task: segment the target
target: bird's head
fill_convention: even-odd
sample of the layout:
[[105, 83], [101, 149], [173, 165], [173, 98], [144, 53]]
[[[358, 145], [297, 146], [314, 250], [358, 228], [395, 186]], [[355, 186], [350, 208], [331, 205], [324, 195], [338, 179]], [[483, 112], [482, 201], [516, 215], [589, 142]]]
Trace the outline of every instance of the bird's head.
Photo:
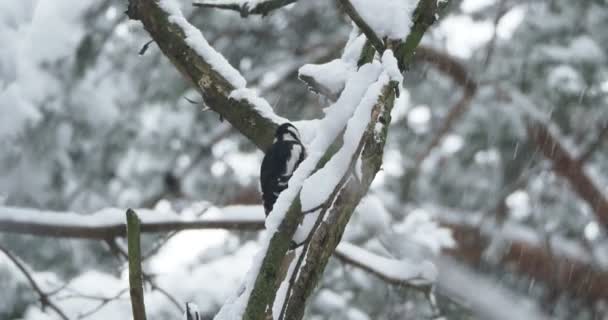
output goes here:
[[278, 127], [275, 133], [275, 142], [280, 141], [293, 141], [300, 142], [300, 136], [299, 132], [295, 126], [290, 123], [284, 123]]

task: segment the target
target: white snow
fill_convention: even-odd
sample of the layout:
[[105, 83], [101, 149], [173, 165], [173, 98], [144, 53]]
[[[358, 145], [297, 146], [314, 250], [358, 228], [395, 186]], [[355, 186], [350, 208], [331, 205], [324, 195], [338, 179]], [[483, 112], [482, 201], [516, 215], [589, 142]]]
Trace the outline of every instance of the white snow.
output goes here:
[[320, 88], [319, 89], [327, 92], [319, 92], [333, 96], [337, 96], [343, 89], [347, 80], [350, 76], [357, 68], [357, 62], [360, 56], [365, 40], [365, 35], [357, 35], [358, 30], [355, 26], [340, 58], [323, 64], [307, 64], [301, 67], [298, 71], [299, 76], [307, 76], [313, 78]]
[[240, 89], [246, 87], [246, 81], [240, 73], [235, 68], [231, 66], [227, 60], [208, 43], [200, 30], [189, 23], [183, 15], [178, 2], [174, 0], [161, 0], [158, 5], [169, 14], [169, 21], [177, 25], [182, 28], [186, 36], [185, 42], [194, 50], [223, 77], [236, 89]]
[[[117, 225], [121, 225], [126, 223], [125, 209], [113, 208], [106, 208], [90, 214], [79, 214], [71, 212], [66, 212], [44, 211], [34, 209], [14, 207], [0, 206], [0, 222], [29, 223], [54, 226], [99, 227], [105, 227]], [[261, 206], [228, 206], [223, 208], [211, 208], [201, 217], [196, 217], [193, 213], [185, 214], [187, 213], [180, 214], [169, 211], [156, 211], [148, 209], [134, 209], [143, 224], [148, 223], [200, 222], [211, 221], [224, 221], [228, 222], [233, 221], [263, 221], [263, 211]]]
[[196, 4], [219, 5], [238, 5], [240, 8], [246, 5], [249, 9], [253, 8], [259, 4], [265, 2], [269, 1], [267, 0], [194, 0], [192, 4]]
[[397, 281], [409, 282], [415, 284], [420, 284], [434, 282], [437, 277], [437, 269], [431, 261], [413, 262], [405, 259], [399, 260], [383, 257], [354, 245], [347, 242], [341, 242], [336, 249], [339, 253], [344, 255], [371, 269], [389, 279]]
[[360, 202], [356, 209], [357, 216], [364, 228], [368, 230], [373, 234], [380, 235], [388, 230], [391, 222], [391, 216], [378, 196], [368, 195]]
[[555, 67], [551, 69], [547, 78], [547, 83], [550, 88], [561, 91], [568, 94], [579, 95], [582, 90], [586, 87], [584, 80], [576, 69], [569, 65], [562, 64]]
[[412, 242], [422, 246], [430, 250], [433, 254], [438, 255], [443, 248], [453, 248], [456, 244], [452, 236], [450, 229], [441, 227], [431, 216], [428, 212], [422, 209], [415, 209], [408, 214], [404, 220], [404, 221], [394, 226], [394, 231], [406, 237], [408, 242]]
[[239, 101], [244, 100], [253, 105], [255, 109], [264, 117], [278, 124], [290, 121], [285, 118], [279, 116], [274, 113], [273, 109], [267, 101], [259, 96], [253, 89], [243, 88], [237, 88], [231, 92], [229, 98], [231, 98]]
[[301, 195], [302, 209], [306, 211], [319, 205], [326, 200], [349, 168], [356, 150], [371, 118], [371, 111], [381, 93], [384, 86], [388, 84], [389, 78], [386, 74], [382, 74], [377, 82], [370, 85], [365, 93], [354, 114], [348, 123], [344, 136], [342, 148], [320, 169], [311, 176], [304, 182]]
[[446, 37], [446, 43], [447, 51], [452, 54], [462, 58], [468, 58], [479, 48], [486, 44], [492, 38], [494, 31], [494, 24], [490, 21], [485, 20], [481, 21], [477, 21], [473, 19], [468, 15], [450, 15], [441, 20], [436, 32], [438, 32]]
[[387, 37], [390, 39], [405, 39], [410, 32], [412, 24], [412, 15], [418, 3], [418, 0], [388, 0], [380, 1], [358, 0], [350, 0], [353, 6], [359, 14], [381, 39]]
[[299, 70], [299, 77], [305, 76], [313, 78], [317, 83], [320, 86], [331, 94], [336, 95], [342, 90], [348, 77], [355, 69], [355, 67], [345, 62], [341, 59], [336, 59], [323, 64], [309, 64], [302, 66]]

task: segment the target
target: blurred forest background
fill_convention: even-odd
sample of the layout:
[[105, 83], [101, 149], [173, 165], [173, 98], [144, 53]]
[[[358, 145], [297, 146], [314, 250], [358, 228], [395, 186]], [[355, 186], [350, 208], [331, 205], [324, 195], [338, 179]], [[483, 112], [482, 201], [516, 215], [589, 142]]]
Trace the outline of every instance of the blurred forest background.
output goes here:
[[[447, 246], [438, 257], [439, 278], [432, 290], [393, 284], [338, 260], [331, 261], [307, 311], [307, 319], [521, 319], [608, 319], [608, 66], [608, 2], [604, 0], [451, 0], [423, 39], [393, 113], [382, 169], [348, 226], [344, 239], [379, 254], [396, 257], [411, 255], [413, 242], [434, 253]], [[113, 0], [77, 1], [0, 1], [0, 226], [13, 215], [64, 211], [88, 216], [106, 208], [146, 208], [161, 212], [196, 214], [230, 209], [261, 214], [258, 178], [262, 153], [211, 110], [154, 44], [141, 26], [125, 17], [126, 1]], [[312, 93], [298, 77], [298, 69], [306, 63], [323, 63], [340, 56], [352, 25], [336, 1], [302, 0], [265, 16], [242, 17], [235, 11], [193, 7], [189, 1], [180, 1], [188, 20], [202, 30], [210, 44], [246, 77], [248, 84], [273, 105], [275, 112], [294, 121], [318, 118], [330, 100]], [[48, 299], [70, 319], [130, 319], [130, 310], [123, 257], [117, 251], [124, 242], [40, 235], [34, 230], [4, 229], [0, 234], [0, 246], [20, 260], [45, 295], [40, 295], [12, 260], [0, 253], [0, 319], [62, 319], [48, 307]], [[196, 301], [203, 315], [211, 317], [240, 283], [258, 246], [259, 231], [192, 230], [144, 236], [147, 305], [151, 319], [177, 319], [186, 301]], [[450, 229], [454, 242], [428, 240], [430, 231]], [[446, 229], [427, 227], [436, 223]]]

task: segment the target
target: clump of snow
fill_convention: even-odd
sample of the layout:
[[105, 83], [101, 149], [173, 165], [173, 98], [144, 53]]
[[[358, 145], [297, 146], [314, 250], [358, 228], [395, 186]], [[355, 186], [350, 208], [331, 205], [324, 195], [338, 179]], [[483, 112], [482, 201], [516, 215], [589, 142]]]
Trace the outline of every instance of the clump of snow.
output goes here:
[[3, 114], [0, 118], [0, 141], [8, 138], [12, 138], [19, 134], [25, 126], [37, 123], [42, 117], [40, 111], [24, 98], [20, 91], [19, 87], [16, 83], [12, 83], [6, 89], [0, 89], [0, 114]]
[[436, 255], [444, 248], [453, 248], [456, 244], [452, 236], [450, 229], [441, 227], [437, 222], [433, 220], [430, 214], [426, 211], [422, 209], [416, 209], [411, 212], [404, 220], [402, 223], [398, 224], [394, 227], [394, 231], [405, 236], [412, 241], [428, 249]]
[[388, 37], [390, 39], [404, 39], [409, 35], [412, 24], [412, 15], [418, 3], [418, 0], [388, 0], [380, 1], [358, 0], [350, 0], [355, 9], [363, 19], [374, 31], [380, 38]]
[[363, 199], [356, 208], [357, 216], [358, 218], [366, 229], [375, 234], [381, 234], [387, 230], [391, 221], [391, 216], [384, 206], [381, 200], [377, 196], [369, 195]]
[[572, 67], [568, 65], [560, 65], [550, 70], [547, 80], [549, 87], [564, 92], [564, 93], [578, 95], [586, 86], [583, 79], [580, 75], [577, 70]]
[[244, 88], [246, 85], [246, 81], [240, 73], [233, 67], [229, 63], [226, 59], [209, 44], [199, 29], [191, 25], [182, 14], [179, 4], [174, 0], [161, 0], [158, 5], [169, 14], [169, 22], [174, 23], [184, 30], [186, 37], [185, 42], [202, 57], [205, 61], [211, 65], [213, 69], [223, 77], [236, 89]]
[[384, 51], [381, 59], [384, 69], [389, 75], [391, 81], [397, 81], [400, 85], [403, 81], [403, 77], [399, 68], [398, 67], [398, 62], [394, 55], [392, 50], [389, 49]]
[[341, 58], [343, 61], [352, 65], [356, 65], [360, 57], [361, 53], [366, 41], [365, 35], [359, 33], [358, 28], [354, 25], [349, 39], [345, 47]]
[[298, 72], [300, 79], [304, 76], [312, 78], [319, 87], [320, 93], [330, 96], [337, 96], [343, 89], [347, 80], [350, 76], [357, 68], [357, 62], [360, 56], [365, 40], [365, 35], [356, 35], [358, 30], [355, 26], [349, 40], [346, 45], [342, 57], [323, 64], [307, 64], [301, 67]]
[[429, 261], [415, 262], [404, 259], [400, 260], [393, 259], [380, 256], [369, 251], [347, 242], [341, 242], [336, 249], [339, 253], [357, 262], [389, 279], [396, 281], [410, 282], [416, 284], [434, 282], [437, 277], [437, 270], [433, 263]]
[[353, 66], [345, 62], [341, 59], [336, 59], [323, 64], [308, 64], [301, 67], [298, 73], [300, 78], [305, 77], [313, 78], [319, 86], [328, 91], [329, 94], [336, 95], [342, 90], [349, 75], [354, 70]]

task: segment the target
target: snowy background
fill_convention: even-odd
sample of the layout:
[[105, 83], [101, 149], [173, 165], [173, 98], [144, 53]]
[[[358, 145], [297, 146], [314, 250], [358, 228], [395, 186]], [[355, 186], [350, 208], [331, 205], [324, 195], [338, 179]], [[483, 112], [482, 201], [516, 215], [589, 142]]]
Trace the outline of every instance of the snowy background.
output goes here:
[[[307, 145], [330, 144], [340, 131], [321, 121], [306, 121], [342, 113], [342, 123], [369, 113], [364, 101], [390, 79], [403, 83], [393, 111], [382, 169], [358, 208], [307, 309], [306, 319], [608, 319], [608, 100], [608, 1], [451, 0], [440, 13], [438, 22], [426, 33], [411, 69], [400, 79], [388, 54], [357, 72], [355, 64], [364, 39], [352, 36], [352, 25], [336, 1], [299, 1], [266, 17], [241, 17], [237, 12], [193, 7], [189, 1], [178, 0], [185, 19], [204, 32], [205, 42], [223, 55], [234, 68], [221, 73], [237, 88], [232, 97], [254, 101], [257, 94], [270, 103], [257, 105], [296, 122]], [[152, 42], [141, 56], [140, 49], [151, 39], [138, 22], [127, 20], [123, 0], [0, 1], [0, 246], [12, 252], [41, 289], [71, 319], [131, 319], [123, 238], [111, 241], [86, 229], [121, 227], [126, 207], [135, 207], [144, 223], [251, 223], [251, 228], [202, 229], [144, 234], [143, 240], [146, 304], [150, 319], [179, 319], [187, 301], [195, 302], [206, 319], [212, 317], [240, 286], [266, 236], [257, 180], [263, 153], [209, 109]], [[44, 304], [21, 269], [0, 251], [0, 319], [62, 319]], [[409, 24], [397, 18], [415, 8], [414, 0], [387, 0], [390, 16], [376, 11], [363, 0], [351, 1], [379, 35], [397, 39], [409, 33]], [[312, 207], [329, 192], [326, 173], [302, 182], [303, 174], [295, 180], [307, 191], [301, 200]], [[328, 89], [321, 94], [311, 93], [297, 75], [314, 77]], [[85, 236], [40, 232], [46, 227], [83, 229]], [[351, 146], [326, 167], [334, 173], [357, 146]], [[363, 129], [354, 120], [345, 134], [355, 144]], [[541, 123], [554, 140], [535, 139], [534, 123]], [[362, 267], [348, 263], [349, 259], [367, 263]], [[286, 194], [278, 207], [290, 205]], [[276, 228], [277, 216], [265, 224]], [[349, 103], [355, 93], [360, 105]], [[317, 154], [306, 165], [312, 170]], [[397, 286], [391, 279], [408, 280]], [[383, 270], [380, 275], [365, 270]]]

